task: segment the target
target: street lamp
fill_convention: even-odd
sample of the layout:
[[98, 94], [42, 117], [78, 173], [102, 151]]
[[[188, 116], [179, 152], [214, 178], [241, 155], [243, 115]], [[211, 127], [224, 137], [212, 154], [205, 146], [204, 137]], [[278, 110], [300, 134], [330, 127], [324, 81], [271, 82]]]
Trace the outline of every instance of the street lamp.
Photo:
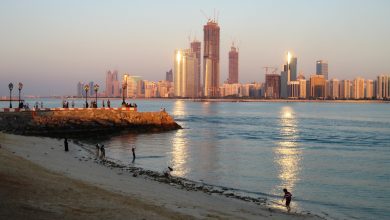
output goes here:
[[9, 86], [10, 94], [10, 108], [12, 108], [12, 101], [11, 103], [12, 97], [13, 83], [9, 83], [8, 88]]
[[18, 84], [19, 96], [19, 108], [21, 108], [21, 91], [23, 87], [23, 85], [20, 81]]
[[95, 96], [96, 94], [96, 100], [95, 105], [96, 103], [96, 109], [98, 104], [97, 103], [98, 94], [99, 86], [100, 85], [96, 84], [94, 86]]
[[127, 87], [127, 83], [125, 82], [123, 82], [122, 87], [123, 99], [122, 106], [125, 106], [126, 105], [125, 98], [125, 91]]
[[86, 93], [86, 104], [85, 105], [87, 109], [88, 107], [88, 102], [87, 97], [88, 99], [88, 93], [89, 89], [90, 89], [88, 84], [84, 86], [84, 89]]

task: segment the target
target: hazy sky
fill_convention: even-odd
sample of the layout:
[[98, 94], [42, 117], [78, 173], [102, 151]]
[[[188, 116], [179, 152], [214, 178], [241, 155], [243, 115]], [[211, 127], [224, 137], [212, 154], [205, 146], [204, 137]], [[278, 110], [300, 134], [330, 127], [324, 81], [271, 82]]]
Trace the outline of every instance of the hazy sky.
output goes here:
[[203, 37], [203, 29], [206, 19], [201, 10], [213, 17], [215, 7], [219, 13], [219, 24], [221, 28], [221, 82], [227, 79], [227, 70], [228, 52], [232, 40], [236, 40], [240, 49], [239, 66], [239, 82], [264, 81], [264, 66], [276, 66], [280, 69], [285, 60], [285, 53], [290, 49], [298, 58], [298, 71], [308, 75], [315, 72], [315, 61], [319, 59], [329, 60], [329, 78], [352, 79], [357, 76], [372, 79], [380, 73], [390, 73], [390, 1], [386, 0], [334, 0], [318, 1], [308, 0], [274, 1], [244, 1], [221, 1], [204, 0], [190, 1], [146, 1], [106, 1], [68, 0], [58, 1], [52, 0], [42, 1], [0, 0], [0, 96], [8, 94], [8, 83], [22, 81], [25, 85], [24, 94], [45, 95], [75, 94], [77, 81], [94, 81], [104, 86], [105, 72], [110, 69], [117, 69], [122, 74], [127, 73], [141, 76], [145, 79], [158, 81], [165, 78], [165, 71], [172, 68], [174, 48], [188, 48], [188, 36], [195, 36], [201, 41]]

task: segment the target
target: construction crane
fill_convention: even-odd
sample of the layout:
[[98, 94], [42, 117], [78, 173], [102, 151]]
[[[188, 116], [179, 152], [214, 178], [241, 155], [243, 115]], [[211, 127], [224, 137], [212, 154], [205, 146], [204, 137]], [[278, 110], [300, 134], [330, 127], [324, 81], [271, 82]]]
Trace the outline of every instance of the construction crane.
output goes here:
[[200, 10], [203, 15], [204, 15], [208, 22], [212, 20], [211, 19], [203, 10]]

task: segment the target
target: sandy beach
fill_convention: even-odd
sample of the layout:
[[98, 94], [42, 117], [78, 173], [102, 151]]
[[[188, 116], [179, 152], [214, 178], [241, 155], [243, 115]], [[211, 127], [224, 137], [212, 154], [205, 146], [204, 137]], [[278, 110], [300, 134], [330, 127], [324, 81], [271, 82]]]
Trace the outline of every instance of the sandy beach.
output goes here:
[[96, 162], [94, 156], [72, 142], [69, 143], [70, 152], [64, 152], [62, 140], [47, 138], [15, 135], [0, 133], [0, 219], [53, 219], [57, 218], [66, 219], [320, 219], [314, 215], [289, 213], [253, 203], [227, 197], [217, 194], [209, 194], [199, 191], [191, 191], [177, 188], [169, 184], [157, 182], [141, 176], [134, 177], [129, 173], [119, 168], [108, 167]]

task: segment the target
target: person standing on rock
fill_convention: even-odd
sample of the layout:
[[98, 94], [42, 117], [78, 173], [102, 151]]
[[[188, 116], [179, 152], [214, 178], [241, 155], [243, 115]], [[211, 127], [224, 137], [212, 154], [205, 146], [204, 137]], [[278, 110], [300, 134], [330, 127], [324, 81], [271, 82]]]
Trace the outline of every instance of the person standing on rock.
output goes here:
[[110, 108], [111, 107], [110, 104], [111, 103], [109, 99], [107, 101], [107, 107]]
[[69, 151], [68, 146], [68, 142], [67, 138], [65, 138], [64, 143], [65, 151], [68, 152]]

